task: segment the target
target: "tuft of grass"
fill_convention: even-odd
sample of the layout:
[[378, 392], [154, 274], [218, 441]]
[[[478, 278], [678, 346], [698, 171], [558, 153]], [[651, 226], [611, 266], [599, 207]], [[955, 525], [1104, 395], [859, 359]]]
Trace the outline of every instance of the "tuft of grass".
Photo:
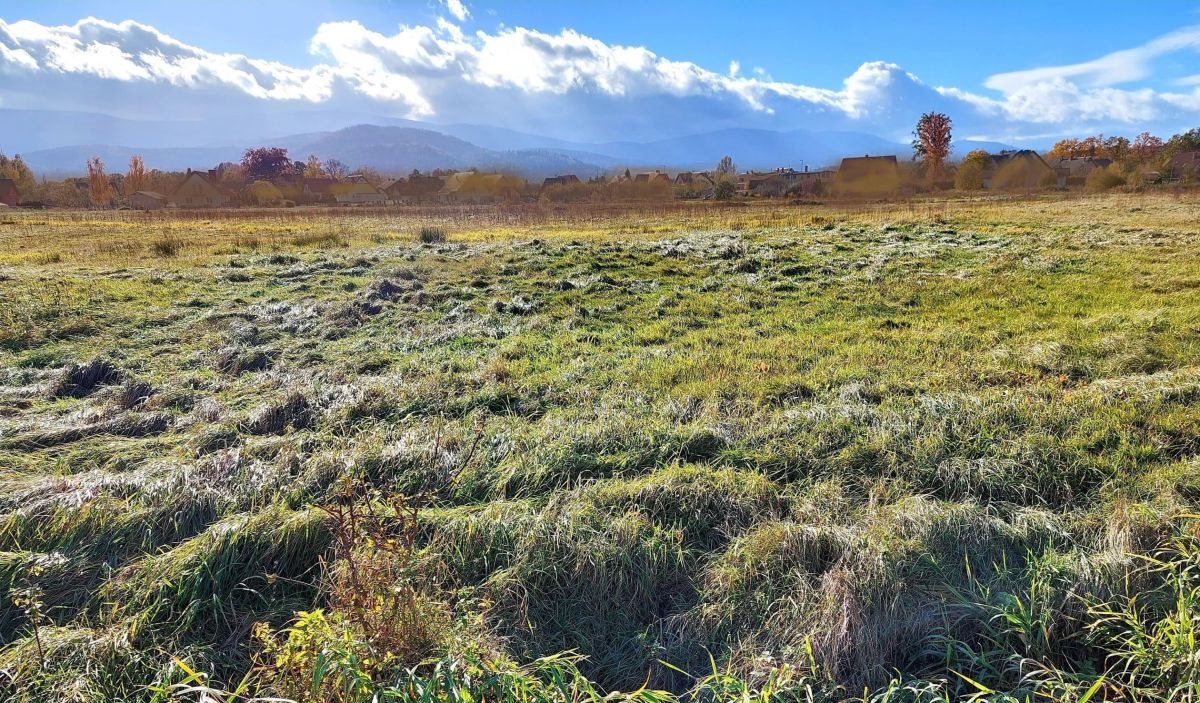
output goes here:
[[163, 258], [170, 258], [176, 256], [183, 248], [185, 244], [182, 239], [171, 234], [167, 234], [156, 239], [150, 243], [150, 249], [155, 256]]
[[418, 241], [426, 244], [443, 243], [447, 241], [447, 233], [442, 227], [426, 226], [420, 229], [418, 233]]

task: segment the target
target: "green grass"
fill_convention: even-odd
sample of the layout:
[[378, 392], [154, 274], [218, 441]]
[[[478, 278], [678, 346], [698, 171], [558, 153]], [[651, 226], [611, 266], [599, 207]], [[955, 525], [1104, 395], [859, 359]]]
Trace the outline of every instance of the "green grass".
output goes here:
[[[1114, 195], [1080, 200], [962, 201], [857, 207], [672, 208], [653, 212], [519, 211], [244, 215], [195, 220], [174, 216], [18, 213], [0, 229], [0, 600], [0, 689], [13, 700], [156, 700], [184, 681], [231, 689], [243, 678], [260, 695], [296, 690], [280, 671], [329, 671], [326, 700], [467, 700], [526, 695], [529, 700], [591, 700], [612, 689], [652, 700], [828, 700], [1085, 699], [1134, 700], [1196, 700], [1193, 624], [1200, 616], [1197, 508], [1200, 498], [1200, 271], [1192, 200]], [[415, 582], [455, 623], [425, 661], [382, 661], [354, 612], [333, 612], [329, 567], [344, 534], [318, 506], [335, 505], [345, 476], [355, 476], [379, 498], [423, 495], [413, 553], [382, 572]], [[78, 365], [97, 359], [103, 381], [82, 383]], [[369, 540], [354, 549], [392, 560], [390, 548]], [[423, 242], [422, 227], [455, 233], [448, 242]], [[276, 633], [264, 646], [257, 622]]]

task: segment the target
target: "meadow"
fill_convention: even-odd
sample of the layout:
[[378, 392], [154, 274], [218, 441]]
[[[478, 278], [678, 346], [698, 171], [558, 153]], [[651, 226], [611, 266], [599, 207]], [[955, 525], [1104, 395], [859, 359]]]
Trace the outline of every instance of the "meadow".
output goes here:
[[193, 213], [0, 211], [0, 694], [13, 701], [243, 701], [259, 696], [305, 701], [679, 701], [1200, 700], [1200, 200], [1191, 195], [1117, 195], [849, 204], [671, 205], [656, 209], [457, 208]]

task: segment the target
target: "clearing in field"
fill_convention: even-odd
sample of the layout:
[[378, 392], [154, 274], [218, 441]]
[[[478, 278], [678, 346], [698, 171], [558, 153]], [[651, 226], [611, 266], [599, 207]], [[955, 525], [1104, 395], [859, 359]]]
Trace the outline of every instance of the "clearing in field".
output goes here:
[[204, 215], [17, 212], [0, 224], [0, 649], [1, 688], [11, 700], [162, 700], [198, 682], [257, 694], [320, 701], [442, 699], [584, 700], [597, 691], [639, 691], [631, 697], [737, 698], [937, 700], [979, 695], [1080, 700], [1190, 700], [1200, 696], [1196, 630], [1200, 615], [1200, 238], [1197, 201], [1155, 196], [1113, 196], [1073, 200], [971, 201], [839, 211], [820, 207], [675, 207], [644, 213], [489, 208], [358, 214], [290, 212]]

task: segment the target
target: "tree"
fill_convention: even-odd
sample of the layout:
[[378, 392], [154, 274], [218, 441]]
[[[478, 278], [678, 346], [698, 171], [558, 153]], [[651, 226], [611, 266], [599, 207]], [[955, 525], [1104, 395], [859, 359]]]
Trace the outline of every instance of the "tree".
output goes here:
[[1105, 156], [1114, 161], [1123, 162], [1130, 158], [1131, 152], [1131, 141], [1125, 137], [1115, 136], [1103, 140], [1103, 151]]
[[111, 187], [105, 172], [103, 163], [99, 157], [94, 157], [87, 162], [87, 178], [89, 199], [92, 205], [99, 207], [108, 206], [111, 201]]
[[955, 180], [955, 187], [960, 190], [981, 190], [983, 186], [983, 178], [985, 167], [989, 159], [989, 154], [982, 150], [973, 150], [967, 154], [959, 165]]
[[1165, 143], [1164, 148], [1168, 156], [1172, 156], [1179, 153], [1200, 150], [1200, 128], [1196, 128], [1185, 132], [1174, 135]]
[[714, 192], [715, 199], [720, 200], [731, 200], [735, 193], [735, 188], [733, 182], [727, 178], [726, 178], [719, 181], [716, 186]]
[[311, 178], [319, 178], [324, 176], [325, 174], [321, 160], [315, 155], [310, 155], [307, 160], [304, 171], [304, 176]]
[[1045, 154], [1046, 159], [1063, 158], [1067, 159], [1078, 157], [1082, 155], [1080, 144], [1080, 140], [1067, 138], [1060, 140], [1054, 144], [1052, 148]]
[[291, 170], [292, 163], [285, 148], [275, 147], [248, 149], [244, 153], [241, 163], [247, 177], [253, 180], [269, 180], [278, 178]]
[[20, 192], [26, 194], [33, 192], [37, 184], [32, 172], [19, 154], [10, 159], [0, 152], [0, 178], [7, 178], [13, 180]]
[[926, 179], [931, 183], [939, 180], [944, 176], [945, 163], [949, 156], [952, 138], [952, 120], [943, 113], [930, 112], [922, 115], [913, 132], [914, 139], [912, 145], [916, 157], [925, 164]]
[[1162, 139], [1153, 135], [1148, 132], [1141, 132], [1134, 140], [1131, 147], [1133, 158], [1140, 163], [1145, 163], [1154, 158], [1163, 149], [1164, 143]]
[[128, 170], [125, 181], [126, 195], [146, 189], [146, 173], [143, 158], [139, 155], [134, 155], [130, 157]]
[[731, 156], [726, 155], [721, 158], [716, 167], [715, 172], [715, 177], [718, 182], [722, 181], [731, 180], [736, 177], [736, 167]]
[[328, 177], [336, 179], [342, 179], [346, 174], [348, 169], [346, 165], [338, 160], [330, 158], [326, 160], [323, 165], [323, 170]]

